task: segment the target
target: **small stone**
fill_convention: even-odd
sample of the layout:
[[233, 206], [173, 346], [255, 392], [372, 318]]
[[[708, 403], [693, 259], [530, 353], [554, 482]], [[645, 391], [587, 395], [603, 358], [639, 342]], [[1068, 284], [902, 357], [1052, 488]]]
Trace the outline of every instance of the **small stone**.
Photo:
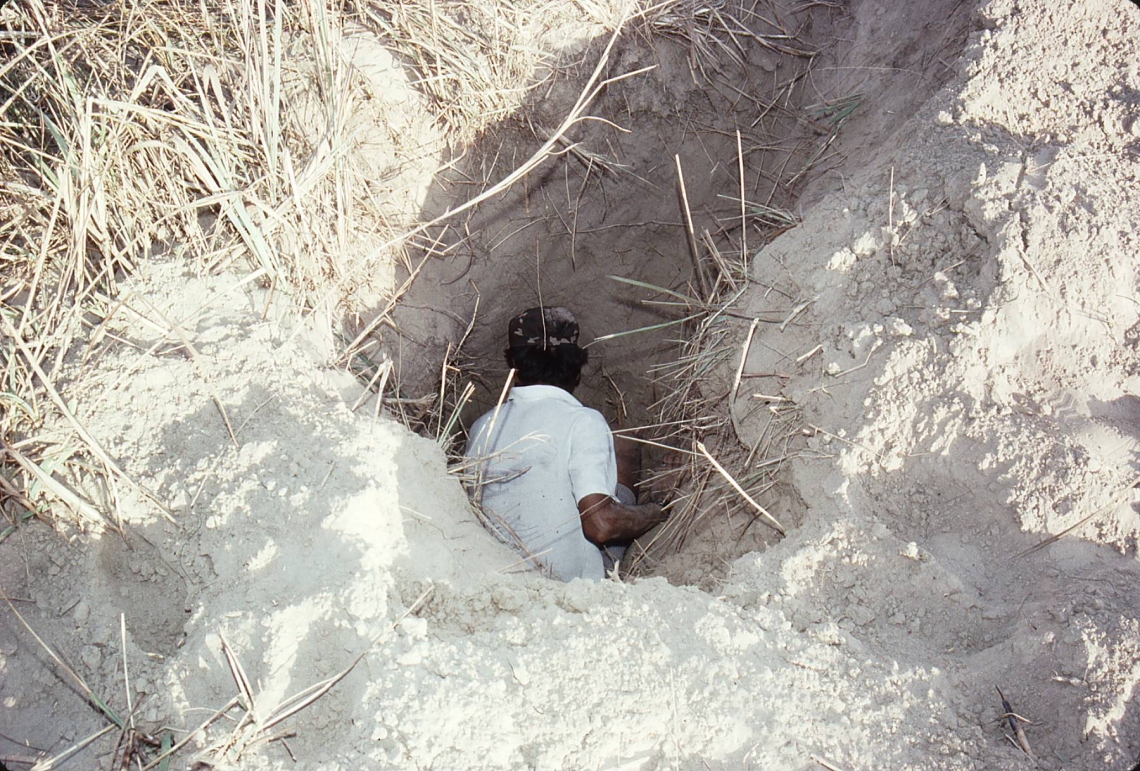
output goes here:
[[423, 652], [417, 649], [414, 649], [401, 655], [397, 658], [397, 662], [402, 666], [407, 667], [415, 666], [421, 663], [423, 659]]
[[75, 607], [74, 612], [75, 623], [78, 628], [85, 628], [89, 621], [91, 612], [90, 604], [84, 599], [79, 602]]
[[81, 661], [89, 672], [97, 672], [102, 664], [102, 654], [97, 646], [89, 645], [83, 648], [80, 654]]
[[185, 490], [177, 490], [172, 496], [168, 505], [171, 510], [175, 512], [183, 511], [187, 509], [189, 505], [189, 497]]

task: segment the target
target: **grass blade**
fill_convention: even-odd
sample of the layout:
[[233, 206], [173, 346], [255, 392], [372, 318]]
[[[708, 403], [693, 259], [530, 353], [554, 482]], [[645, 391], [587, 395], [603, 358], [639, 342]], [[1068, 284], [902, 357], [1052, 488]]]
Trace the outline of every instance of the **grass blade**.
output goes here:
[[743, 488], [729, 473], [709, 452], [703, 443], [698, 441], [696, 447], [712, 465], [717, 472], [751, 505], [782, 535], [786, 535], [786, 531], [779, 521], [749, 495]]
[[33, 765], [30, 771], [51, 771], [94, 742], [115, 730], [118, 726], [108, 725], [99, 731], [78, 742], [54, 757], [42, 760]]
[[115, 725], [108, 728], [118, 727], [121, 731], [126, 729], [126, 724], [104, 701], [99, 698], [79, 675], [70, 667], [61, 658], [35, 631], [19, 612], [10, 600], [6, 596], [2, 597], [16, 617], [24, 627], [63, 671], [69, 675], [74, 682], [94, 705]]
[[[255, 703], [250, 684], [242, 666], [223, 635], [219, 634], [223, 651], [232, 676], [245, 703], [243, 706], [251, 713], [255, 713]], [[253, 721], [257, 724], [256, 714]]]
[[702, 312], [679, 319], [630, 330], [604, 335], [595, 339], [585, 347], [608, 340], [639, 333], [652, 331], [666, 328], [702, 317], [706, 312]]
[[691, 297], [666, 288], [650, 284], [646, 282], [615, 275], [609, 275], [608, 278], [620, 282], [655, 292], [669, 295], [683, 301], [690, 306], [698, 306], [702, 303]]

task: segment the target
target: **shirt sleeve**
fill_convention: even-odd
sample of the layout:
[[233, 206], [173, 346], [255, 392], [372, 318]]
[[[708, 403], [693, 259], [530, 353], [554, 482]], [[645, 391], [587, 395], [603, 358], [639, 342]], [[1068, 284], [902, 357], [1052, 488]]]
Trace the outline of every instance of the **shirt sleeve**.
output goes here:
[[568, 467], [572, 491], [576, 504], [589, 494], [613, 495], [617, 485], [617, 465], [612, 435], [603, 416], [595, 410], [589, 409], [576, 418], [571, 427], [570, 434]]

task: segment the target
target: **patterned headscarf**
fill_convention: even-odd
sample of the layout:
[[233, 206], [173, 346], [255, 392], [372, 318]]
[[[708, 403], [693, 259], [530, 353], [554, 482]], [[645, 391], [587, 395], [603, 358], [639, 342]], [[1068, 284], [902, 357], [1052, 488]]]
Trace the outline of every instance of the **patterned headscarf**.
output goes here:
[[577, 345], [579, 334], [579, 326], [573, 313], [565, 307], [533, 307], [522, 312], [511, 320], [508, 327], [508, 340], [510, 347], [518, 349], [525, 348], [539, 348], [546, 350], [563, 345]]

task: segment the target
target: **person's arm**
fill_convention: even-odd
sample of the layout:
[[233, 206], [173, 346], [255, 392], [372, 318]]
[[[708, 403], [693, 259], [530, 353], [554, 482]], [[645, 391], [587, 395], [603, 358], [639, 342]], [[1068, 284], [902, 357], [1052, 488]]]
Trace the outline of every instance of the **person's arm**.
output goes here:
[[651, 503], [631, 506], [622, 504], [609, 496], [595, 493], [584, 496], [578, 503], [583, 533], [588, 540], [599, 546], [614, 541], [629, 541], [641, 535], [668, 518], [660, 506]]

